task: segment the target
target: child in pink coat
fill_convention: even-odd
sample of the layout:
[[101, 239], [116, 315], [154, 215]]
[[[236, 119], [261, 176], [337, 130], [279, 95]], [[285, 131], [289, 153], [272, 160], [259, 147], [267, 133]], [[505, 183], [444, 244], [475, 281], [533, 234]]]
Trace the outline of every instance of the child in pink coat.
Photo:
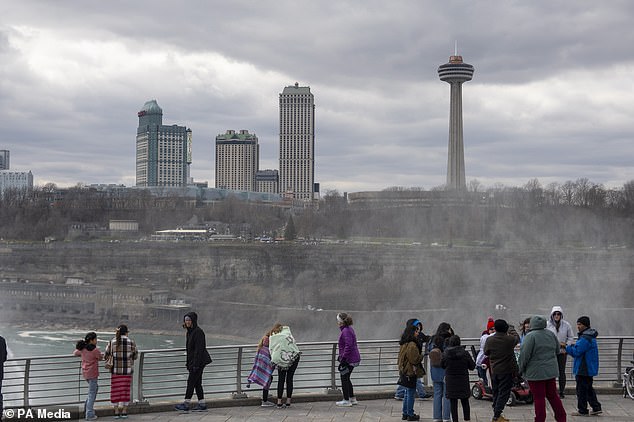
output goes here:
[[86, 334], [85, 339], [77, 342], [74, 355], [82, 358], [81, 366], [83, 375], [88, 383], [89, 387], [88, 395], [85, 404], [85, 420], [90, 421], [97, 419], [94, 409], [94, 405], [98, 391], [99, 361], [103, 359], [103, 355], [97, 346], [97, 336], [95, 332], [90, 332]]

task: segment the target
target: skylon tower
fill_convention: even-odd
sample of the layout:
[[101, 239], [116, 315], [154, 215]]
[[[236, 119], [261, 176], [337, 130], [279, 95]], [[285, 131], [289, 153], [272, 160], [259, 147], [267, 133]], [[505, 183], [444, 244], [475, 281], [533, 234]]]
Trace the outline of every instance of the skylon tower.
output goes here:
[[449, 62], [438, 67], [439, 79], [450, 84], [450, 106], [449, 129], [448, 156], [446, 189], [451, 190], [464, 191], [466, 188], [464, 158], [463, 126], [462, 111], [462, 84], [471, 80], [474, 72], [474, 66], [463, 62], [462, 56], [458, 56], [456, 51], [456, 55], [450, 56]]

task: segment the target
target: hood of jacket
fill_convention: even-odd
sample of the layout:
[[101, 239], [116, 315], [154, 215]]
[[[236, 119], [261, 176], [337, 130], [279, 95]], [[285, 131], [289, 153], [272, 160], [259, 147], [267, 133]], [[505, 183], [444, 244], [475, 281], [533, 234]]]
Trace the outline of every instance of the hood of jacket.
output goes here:
[[530, 330], [541, 330], [546, 328], [547, 323], [545, 317], [538, 315], [531, 317], [530, 324]]
[[585, 336], [583, 337], [588, 337], [588, 340], [595, 339], [598, 337], [598, 331], [593, 328], [588, 328], [582, 332], [579, 333], [579, 337]]
[[[183, 318], [183, 326], [189, 330], [192, 330], [196, 328], [197, 326], [197, 314], [194, 312], [190, 312], [186, 314], [185, 314]], [[189, 317], [191, 319], [192, 323], [192, 324], [191, 328], [187, 328], [184, 323], [184, 321], [186, 317]]]
[[444, 351], [445, 357], [448, 359], [455, 359], [460, 358], [461, 355], [466, 352], [466, 351], [463, 346], [449, 346], [451, 347], [446, 347]]
[[561, 306], [555, 305], [557, 306], [553, 306], [551, 310], [549, 320], [550, 318], [551, 322], [554, 322], [554, 319], [553, 314], [556, 312], [560, 312], [562, 315], [561, 320], [565, 319], [564, 318], [564, 315], [563, 310]]

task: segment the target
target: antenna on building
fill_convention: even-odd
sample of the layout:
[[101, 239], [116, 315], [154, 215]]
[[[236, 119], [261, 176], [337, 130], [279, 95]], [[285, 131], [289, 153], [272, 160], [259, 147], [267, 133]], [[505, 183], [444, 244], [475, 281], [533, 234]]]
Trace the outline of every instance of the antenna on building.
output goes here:
[[455, 40], [455, 43], [454, 56], [458, 56], [457, 49], [457, 40]]

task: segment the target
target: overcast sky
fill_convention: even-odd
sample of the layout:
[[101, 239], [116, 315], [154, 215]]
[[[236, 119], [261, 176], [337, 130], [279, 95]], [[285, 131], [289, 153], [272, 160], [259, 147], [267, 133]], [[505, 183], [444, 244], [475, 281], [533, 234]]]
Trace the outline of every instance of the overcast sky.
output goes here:
[[449, 85], [439, 80], [436, 69], [453, 55], [455, 40], [464, 61], [476, 67], [473, 80], [462, 87], [466, 177], [489, 187], [497, 183], [517, 187], [536, 177], [544, 185], [584, 177], [608, 187], [619, 187], [634, 177], [634, 1], [400, 1], [396, 0], [320, 1], [312, 0], [232, 1], [56, 1], [0, 1], [0, 149], [10, 149], [12, 170], [32, 170], [37, 186], [50, 182], [63, 186], [98, 183], [135, 184], [135, 138], [139, 111], [146, 100], [155, 99], [163, 110], [163, 123], [184, 125], [193, 130], [193, 159], [191, 176], [214, 187], [214, 140], [228, 129], [246, 129], [257, 134], [260, 145], [260, 169], [278, 169], [278, 97], [286, 85], [310, 86], [316, 102], [316, 178], [323, 192], [334, 188], [341, 192], [380, 190], [390, 186], [431, 188], [445, 183], [447, 162]]

